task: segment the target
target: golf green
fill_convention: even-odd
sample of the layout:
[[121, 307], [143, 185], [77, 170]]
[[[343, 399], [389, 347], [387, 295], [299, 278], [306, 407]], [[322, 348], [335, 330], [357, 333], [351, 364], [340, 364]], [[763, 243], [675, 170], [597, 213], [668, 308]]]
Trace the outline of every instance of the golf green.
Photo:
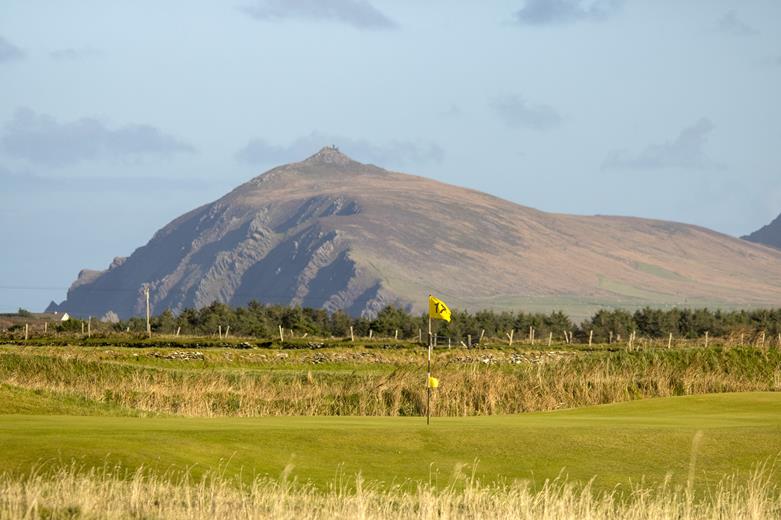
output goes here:
[[[595, 477], [595, 487], [604, 489], [641, 480], [660, 482], [669, 472], [674, 482], [685, 483], [693, 461], [696, 486], [705, 486], [726, 474], [749, 471], [755, 464], [768, 461], [772, 464], [781, 454], [781, 393], [739, 393], [653, 399], [562, 411], [506, 416], [455, 418], [433, 418], [428, 427], [424, 418], [374, 417], [287, 417], [231, 418], [135, 417], [56, 415], [0, 415], [0, 471], [25, 474], [35, 467], [46, 469], [74, 463], [83, 468], [119, 463], [130, 469], [143, 466], [154, 472], [189, 470], [197, 474], [218, 468], [225, 474], [277, 476], [290, 463], [295, 477], [325, 487], [340, 474], [349, 478], [360, 472], [366, 480], [399, 484], [423, 480], [446, 484], [459, 466], [464, 474], [474, 473], [483, 482], [505, 479], [532, 479], [537, 485], [560, 474], [581, 481]], [[778, 470], [772, 478], [781, 484]]]

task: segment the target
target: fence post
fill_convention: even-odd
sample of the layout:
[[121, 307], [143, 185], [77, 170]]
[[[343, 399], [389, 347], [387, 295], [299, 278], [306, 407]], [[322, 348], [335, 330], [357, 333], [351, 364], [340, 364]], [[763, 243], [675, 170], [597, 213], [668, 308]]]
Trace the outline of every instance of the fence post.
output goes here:
[[592, 346], [593, 334], [593, 330], [590, 330], [589, 335], [589, 342], [588, 344], [590, 348]]
[[546, 346], [550, 347], [552, 343], [552, 339], [553, 333], [551, 332], [553, 331], [549, 332], [548, 345]]
[[671, 333], [669, 333], [668, 342], [667, 348], [670, 349], [672, 345], [673, 334]]

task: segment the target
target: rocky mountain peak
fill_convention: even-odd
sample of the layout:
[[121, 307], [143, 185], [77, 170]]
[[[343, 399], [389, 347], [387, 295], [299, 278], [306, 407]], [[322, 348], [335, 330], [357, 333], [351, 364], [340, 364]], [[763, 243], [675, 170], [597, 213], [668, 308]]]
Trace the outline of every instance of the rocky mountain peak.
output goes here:
[[769, 224], [749, 235], [741, 237], [749, 241], [762, 244], [781, 249], [781, 215], [780, 215]]
[[601, 308], [640, 308], [645, 306], [704, 305], [735, 308], [777, 305], [781, 298], [781, 252], [689, 225], [622, 217], [587, 217], [545, 213], [477, 192], [356, 162], [334, 147], [326, 147], [303, 161], [276, 167], [214, 202], [198, 207], [172, 221], [127, 259], [118, 258], [104, 271], [82, 271], [61, 305], [49, 308], [76, 316], [104, 316], [110, 309], [122, 318], [143, 315], [146, 303], [141, 287], [150, 284], [152, 313], [203, 307], [217, 301], [240, 307], [253, 301], [310, 307], [372, 317], [387, 304], [423, 312], [427, 291], [443, 293], [451, 307], [475, 310], [484, 308], [562, 310], [578, 320]]
[[340, 151], [334, 144], [323, 148], [316, 153], [305, 160], [304, 163], [312, 165], [321, 164], [344, 165], [356, 162], [354, 160]]

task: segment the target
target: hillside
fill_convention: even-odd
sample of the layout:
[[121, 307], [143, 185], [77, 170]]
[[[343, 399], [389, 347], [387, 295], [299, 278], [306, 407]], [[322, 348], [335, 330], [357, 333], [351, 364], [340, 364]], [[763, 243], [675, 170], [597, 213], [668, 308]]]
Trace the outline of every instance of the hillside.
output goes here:
[[741, 238], [750, 241], [781, 249], [781, 215], [780, 215], [769, 224], [750, 234]]
[[638, 218], [552, 214], [519, 205], [483, 193], [356, 162], [333, 148], [326, 148], [306, 160], [273, 169], [245, 183], [214, 202], [195, 209], [170, 222], [128, 258], [117, 258], [105, 272], [83, 271], [65, 301], [48, 309], [98, 317], [111, 309], [123, 317], [144, 313], [143, 284], [150, 284], [153, 312], [207, 305], [216, 300], [242, 306], [252, 300], [345, 310], [353, 314], [372, 313], [391, 303], [421, 311], [429, 291], [442, 295], [451, 306], [470, 309], [489, 308], [563, 309], [578, 318], [602, 306], [684, 305], [733, 307], [774, 305], [781, 301], [781, 253], [696, 226]]

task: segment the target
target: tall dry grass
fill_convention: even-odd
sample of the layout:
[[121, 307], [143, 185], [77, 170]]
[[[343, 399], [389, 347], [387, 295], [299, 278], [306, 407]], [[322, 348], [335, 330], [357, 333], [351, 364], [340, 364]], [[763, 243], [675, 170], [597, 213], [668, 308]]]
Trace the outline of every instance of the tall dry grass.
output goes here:
[[212, 474], [196, 481], [185, 478], [174, 479], [146, 474], [142, 469], [128, 476], [117, 468], [102, 468], [81, 472], [72, 467], [46, 475], [34, 473], [25, 478], [0, 475], [0, 518], [23, 519], [203, 518], [240, 519], [331, 519], [335, 518], [388, 519], [414, 518], [423, 519], [592, 519], [660, 519], [691, 520], [695, 519], [754, 520], [778, 518], [781, 513], [781, 498], [766, 466], [760, 466], [746, 478], [727, 477], [703, 493], [695, 494], [685, 487], [674, 487], [668, 482], [653, 488], [638, 486], [630, 490], [597, 493], [587, 484], [570, 483], [561, 478], [548, 481], [536, 490], [527, 482], [483, 486], [472, 478], [460, 478], [457, 474], [446, 487], [439, 488], [423, 483], [413, 489], [389, 488], [365, 482], [359, 477], [349, 482], [337, 481], [325, 492], [290, 479], [286, 470], [279, 479], [257, 478], [247, 485]]
[[[144, 412], [200, 416], [335, 415], [419, 415], [425, 412], [424, 364], [400, 363], [389, 372], [321, 368], [304, 362], [278, 370], [268, 366], [226, 368], [197, 364], [165, 368], [141, 364], [109, 362], [59, 353], [40, 354], [31, 348], [22, 352], [0, 351], [0, 384]], [[779, 390], [781, 383], [781, 355], [778, 350], [736, 349], [709, 349], [602, 352], [552, 358], [541, 363], [494, 364], [487, 362], [465, 362], [454, 355], [437, 360], [434, 372], [441, 381], [432, 401], [436, 416], [465, 416], [547, 410], [626, 401], [640, 398], [724, 392]]]

